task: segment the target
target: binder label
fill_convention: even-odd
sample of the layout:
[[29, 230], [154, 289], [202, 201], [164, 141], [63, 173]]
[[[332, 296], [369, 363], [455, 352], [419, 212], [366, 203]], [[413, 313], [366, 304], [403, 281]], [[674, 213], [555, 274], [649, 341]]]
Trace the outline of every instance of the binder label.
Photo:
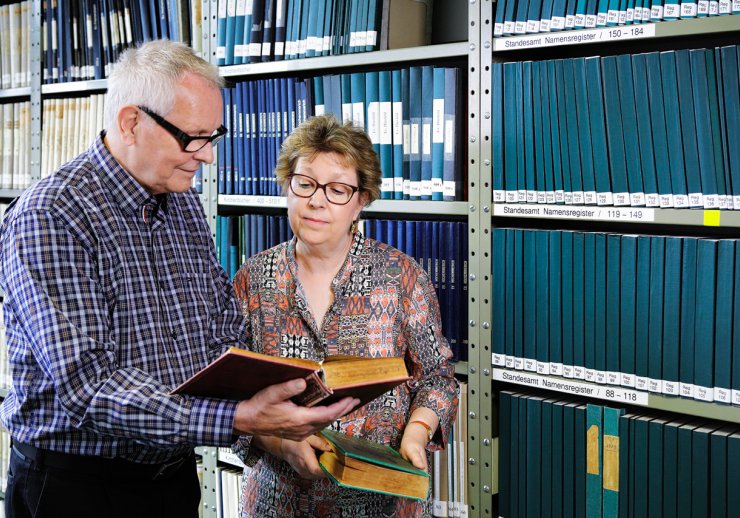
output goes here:
[[517, 372], [499, 368], [493, 368], [493, 379], [497, 381], [550, 390], [559, 392], [579, 395], [623, 403], [639, 405], [648, 405], [648, 393], [618, 387], [593, 385], [587, 383], [558, 378], [553, 378], [527, 372]]
[[642, 207], [614, 207], [566, 206], [549, 204], [539, 205], [523, 205], [515, 203], [507, 203], [503, 204], [494, 204], [494, 216], [546, 218], [581, 220], [652, 222], [656, 219], [654, 209]]
[[[655, 37], [655, 24], [642, 24], [638, 26], [614, 26], [560, 33], [544, 33], [494, 38], [493, 51], [515, 50], [535, 47], [547, 47], [588, 43], [647, 38]], [[557, 30], [563, 29], [565, 25], [565, 20], [554, 16], [550, 29]], [[586, 21], [587, 26], [591, 21], [587, 16]], [[606, 23], [606, 13], [604, 13], [604, 23]]]

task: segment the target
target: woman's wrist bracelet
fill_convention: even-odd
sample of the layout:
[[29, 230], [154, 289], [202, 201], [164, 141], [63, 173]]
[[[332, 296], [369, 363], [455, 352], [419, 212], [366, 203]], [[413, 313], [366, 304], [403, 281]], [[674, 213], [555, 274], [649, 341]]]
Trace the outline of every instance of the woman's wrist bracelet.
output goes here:
[[421, 420], [416, 419], [411, 421], [407, 424], [411, 424], [415, 423], [419, 424], [425, 428], [427, 432], [427, 436], [429, 441], [431, 441], [434, 433], [430, 425], [425, 422]]

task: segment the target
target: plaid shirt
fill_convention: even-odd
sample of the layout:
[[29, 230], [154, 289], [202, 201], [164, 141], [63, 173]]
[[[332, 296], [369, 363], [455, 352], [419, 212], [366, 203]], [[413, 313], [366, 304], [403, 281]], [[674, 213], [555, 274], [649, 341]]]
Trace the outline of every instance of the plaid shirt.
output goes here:
[[0, 408], [0, 419], [15, 440], [52, 450], [107, 457], [121, 457], [140, 462], [159, 462], [199, 444], [230, 445], [236, 402], [169, 395], [170, 390], [205, 366], [227, 347], [246, 343], [244, 320], [227, 276], [218, 263], [202, 206], [195, 192], [152, 196], [125, 171], [104, 146], [102, 133], [87, 151], [26, 191], [9, 209], [4, 220], [0, 240], [0, 286], [3, 291], [9, 362], [12, 369], [12, 389]]

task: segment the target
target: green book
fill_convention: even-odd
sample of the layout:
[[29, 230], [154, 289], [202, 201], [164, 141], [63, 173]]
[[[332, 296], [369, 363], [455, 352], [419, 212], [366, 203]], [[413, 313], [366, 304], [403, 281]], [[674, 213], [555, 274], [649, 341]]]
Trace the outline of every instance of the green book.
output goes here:
[[604, 518], [615, 518], [619, 517], [620, 484], [621, 469], [620, 460], [621, 453], [620, 442], [620, 418], [626, 411], [622, 408], [618, 409], [603, 407], [603, 438], [601, 446], [602, 452], [602, 486], [603, 490], [602, 499], [602, 514]]
[[586, 432], [586, 504], [587, 516], [590, 518], [596, 518], [602, 516], [602, 425], [602, 405], [587, 404], [587, 409]]
[[648, 492], [649, 496], [648, 505], [648, 516], [665, 516], [663, 513], [663, 503], [664, 499], [663, 490], [663, 431], [667, 422], [665, 419], [655, 418], [650, 421], [648, 427], [648, 454], [647, 458], [648, 466]]
[[[727, 487], [734, 488], [740, 487], [740, 432], [736, 432], [727, 438]], [[727, 506], [727, 516], [740, 516], [740, 491], [735, 490], [733, 491], [728, 491]]]
[[738, 430], [737, 425], [731, 425], [718, 429], [711, 433], [710, 440], [710, 510], [712, 518], [730, 516], [727, 513], [727, 508], [728, 492], [735, 492], [737, 488], [728, 485], [728, 437]]
[[586, 449], [586, 424], [587, 404], [580, 404], [575, 407], [574, 415], [575, 441], [574, 477], [574, 518], [586, 518], [586, 457], [582, 454]]
[[691, 481], [692, 496], [691, 501], [691, 516], [709, 516], [710, 508], [709, 493], [710, 495], [710, 435], [714, 430], [718, 428], [718, 424], [712, 424], [708, 423], [701, 427], [694, 429], [692, 435], [692, 458]]
[[323, 452], [319, 458], [319, 464], [334, 482], [341, 486], [414, 499], [425, 499], [429, 491], [429, 476], [426, 471], [415, 467], [390, 446], [354, 436], [349, 436], [327, 429], [320, 433], [332, 445], [333, 451]]

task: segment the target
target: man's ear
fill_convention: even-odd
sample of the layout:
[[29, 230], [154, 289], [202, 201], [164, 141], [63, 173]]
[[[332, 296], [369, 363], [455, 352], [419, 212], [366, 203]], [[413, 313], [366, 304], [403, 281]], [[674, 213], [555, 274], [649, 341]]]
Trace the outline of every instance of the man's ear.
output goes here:
[[126, 105], [119, 110], [116, 122], [123, 142], [127, 145], [132, 145], [136, 143], [136, 139], [140, 130], [139, 126], [141, 122], [140, 117], [141, 113], [139, 109], [132, 105]]

